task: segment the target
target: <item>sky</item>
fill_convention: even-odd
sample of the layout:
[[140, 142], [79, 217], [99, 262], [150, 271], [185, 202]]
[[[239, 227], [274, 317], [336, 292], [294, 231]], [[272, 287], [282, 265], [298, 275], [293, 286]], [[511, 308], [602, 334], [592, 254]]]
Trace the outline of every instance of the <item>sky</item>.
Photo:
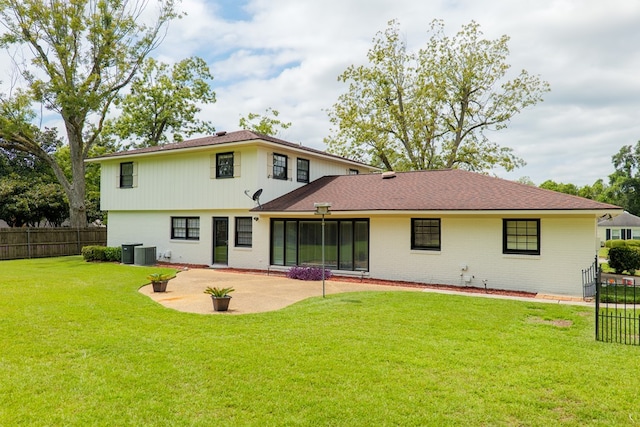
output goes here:
[[348, 66], [366, 64], [366, 55], [377, 32], [386, 30], [388, 20], [397, 19], [408, 48], [413, 51], [425, 46], [429, 37], [429, 25], [435, 19], [443, 19], [446, 33], [451, 36], [472, 20], [479, 24], [485, 38], [495, 39], [503, 35], [510, 36], [508, 62], [516, 73], [523, 69], [549, 82], [551, 87], [543, 102], [524, 110], [513, 118], [507, 129], [489, 134], [491, 140], [511, 149], [528, 164], [510, 173], [498, 168], [490, 173], [508, 179], [530, 178], [537, 185], [547, 180], [584, 185], [613, 173], [611, 158], [623, 145], [634, 145], [640, 138], [640, 1], [628, 0], [330, 0], [183, 0], [180, 6], [187, 16], [170, 24], [166, 38], [152, 56], [166, 62], [175, 62], [192, 55], [200, 56], [208, 63], [214, 77], [212, 84], [218, 102], [203, 106], [200, 118], [211, 121], [219, 132], [238, 130], [240, 117], [272, 108], [280, 112], [280, 119], [293, 125], [278, 135], [282, 139], [324, 150], [323, 139], [330, 134], [330, 123], [326, 112], [348, 87], [336, 79]]

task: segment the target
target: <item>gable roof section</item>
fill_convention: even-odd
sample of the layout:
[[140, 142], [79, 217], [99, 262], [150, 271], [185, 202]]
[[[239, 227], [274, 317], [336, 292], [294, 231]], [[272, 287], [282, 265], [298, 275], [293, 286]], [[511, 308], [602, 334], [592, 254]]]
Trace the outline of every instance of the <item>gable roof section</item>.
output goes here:
[[331, 211], [409, 211], [432, 210], [436, 211], [491, 210], [621, 210], [619, 207], [583, 198], [467, 171], [448, 169], [397, 173], [391, 178], [383, 178], [384, 174], [327, 176], [262, 205], [262, 209], [257, 208], [253, 211], [282, 212], [305, 212], [314, 211], [314, 202], [331, 202]]
[[113, 153], [98, 157], [87, 159], [88, 162], [97, 161], [118, 157], [145, 155], [151, 155], [168, 152], [217, 146], [227, 144], [254, 141], [261, 140], [270, 143], [278, 145], [291, 149], [299, 150], [322, 156], [344, 161], [354, 164], [365, 166], [373, 170], [379, 170], [379, 169], [361, 162], [349, 159], [322, 151], [252, 131], [246, 130], [231, 132], [218, 132], [214, 135], [153, 147], [148, 147]]
[[598, 224], [599, 227], [640, 227], [640, 217], [631, 214], [627, 212], [623, 212], [623, 213], [613, 218], [601, 221]]

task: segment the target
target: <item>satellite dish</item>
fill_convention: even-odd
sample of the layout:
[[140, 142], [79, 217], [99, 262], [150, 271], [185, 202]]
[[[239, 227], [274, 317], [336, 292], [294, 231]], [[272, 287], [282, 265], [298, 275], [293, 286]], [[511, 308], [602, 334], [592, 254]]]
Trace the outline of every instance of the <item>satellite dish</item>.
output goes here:
[[253, 201], [257, 203], [260, 208], [261, 208], [260, 201], [259, 199], [263, 191], [263, 189], [258, 189], [257, 191], [253, 193], [253, 195], [249, 196], [250, 190], [244, 190], [244, 194], [248, 197], [250, 197]]

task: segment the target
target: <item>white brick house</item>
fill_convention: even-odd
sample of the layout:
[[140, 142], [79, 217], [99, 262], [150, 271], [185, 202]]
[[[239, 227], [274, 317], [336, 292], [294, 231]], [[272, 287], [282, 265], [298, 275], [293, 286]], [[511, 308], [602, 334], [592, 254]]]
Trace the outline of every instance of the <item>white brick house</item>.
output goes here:
[[[101, 163], [101, 208], [108, 211], [108, 246], [116, 246], [133, 241], [156, 247], [161, 261], [266, 270], [320, 262], [321, 218], [315, 214], [314, 203], [331, 202], [331, 214], [325, 217], [325, 265], [336, 272], [366, 272], [372, 278], [464, 286], [472, 286], [578, 296], [582, 294], [581, 271], [592, 263], [597, 249], [597, 218], [623, 213], [615, 206], [461, 170], [450, 170], [379, 174], [377, 168], [246, 130], [157, 147], [129, 151], [89, 160]], [[250, 196], [262, 189], [258, 205]]]
[[[313, 202], [331, 202], [331, 227], [327, 227], [326, 236], [330, 246], [327, 264], [334, 268], [366, 269], [372, 278], [399, 280], [425, 283], [482, 287], [540, 293], [582, 296], [581, 270], [593, 263], [598, 245], [596, 230], [597, 219], [607, 214], [617, 215], [623, 211], [615, 206], [461, 170], [428, 171], [350, 176], [324, 177], [306, 186], [265, 204], [258, 212], [272, 222], [270, 264], [289, 265], [306, 260], [308, 250], [300, 242], [296, 251], [284, 242], [284, 257], [273, 234], [284, 227], [293, 230], [314, 230]], [[367, 233], [366, 239], [348, 241], [359, 223]], [[367, 256], [359, 259], [358, 252], [366, 249]], [[287, 252], [297, 260], [288, 259]]]

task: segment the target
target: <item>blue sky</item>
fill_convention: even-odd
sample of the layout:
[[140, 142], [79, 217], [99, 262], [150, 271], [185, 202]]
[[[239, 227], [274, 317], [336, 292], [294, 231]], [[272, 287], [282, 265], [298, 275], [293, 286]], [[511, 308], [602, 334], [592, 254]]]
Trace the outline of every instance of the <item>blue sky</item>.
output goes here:
[[261, 113], [270, 107], [281, 112], [280, 118], [294, 125], [280, 134], [280, 138], [324, 150], [323, 140], [331, 131], [326, 112], [347, 87], [336, 79], [349, 65], [366, 64], [366, 54], [376, 33], [385, 29], [389, 20], [398, 19], [409, 49], [416, 49], [427, 43], [430, 21], [443, 18], [447, 34], [452, 35], [472, 20], [479, 23], [486, 38], [494, 39], [504, 34], [510, 36], [508, 61], [515, 72], [524, 69], [550, 82], [551, 90], [544, 102], [524, 111], [513, 119], [508, 129], [493, 133], [491, 140], [514, 149], [528, 164], [510, 173], [496, 168], [494, 175], [510, 179], [529, 176], [537, 185], [548, 179], [584, 185], [608, 176], [613, 170], [610, 158], [624, 145], [634, 145], [640, 137], [640, 0], [537, 0], [533, 2], [502, 0], [183, 0], [181, 6], [187, 16], [171, 24], [165, 42], [152, 56], [169, 63], [196, 54], [207, 61], [214, 76], [212, 84], [217, 96], [217, 103], [203, 107], [202, 117], [213, 122], [217, 130], [237, 131], [239, 118], [251, 112]]

